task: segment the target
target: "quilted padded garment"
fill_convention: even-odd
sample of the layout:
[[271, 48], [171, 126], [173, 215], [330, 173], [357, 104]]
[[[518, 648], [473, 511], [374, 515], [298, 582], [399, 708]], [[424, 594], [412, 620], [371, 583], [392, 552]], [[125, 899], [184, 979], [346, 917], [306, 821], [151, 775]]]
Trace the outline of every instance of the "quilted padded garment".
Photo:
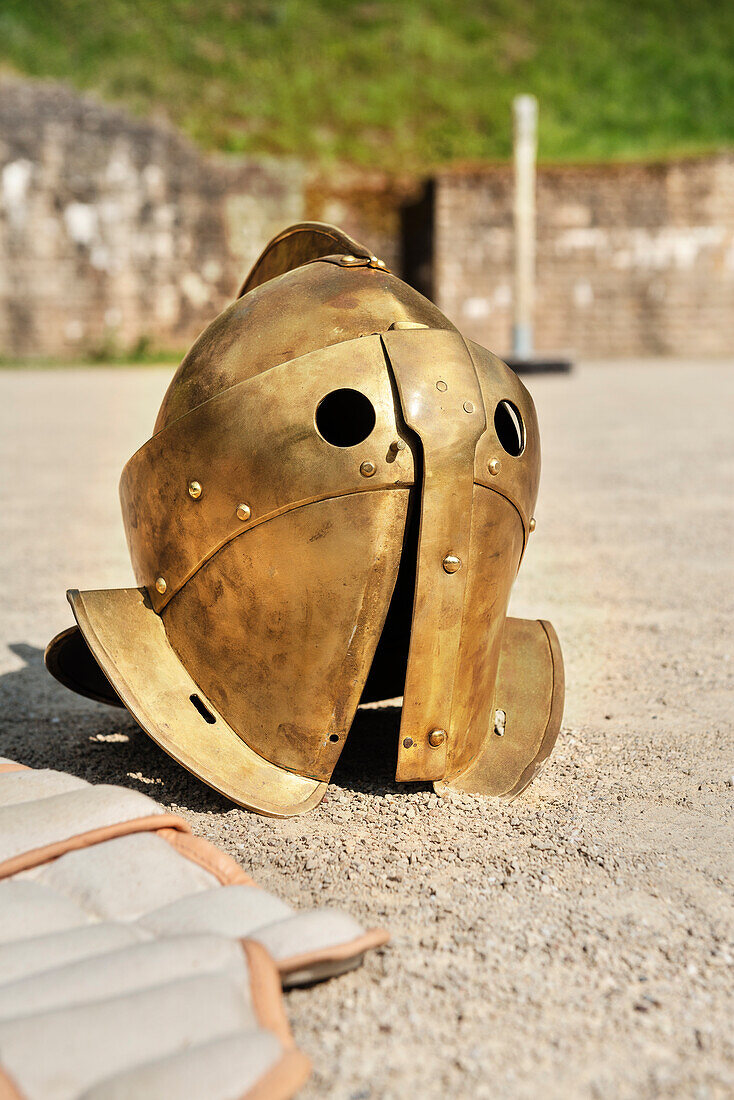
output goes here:
[[359, 965], [367, 948], [386, 942], [387, 934], [378, 929], [367, 932], [345, 913], [327, 909], [299, 912], [257, 886], [233, 859], [191, 833], [188, 824], [139, 792], [108, 786], [94, 786], [72, 776], [48, 770], [33, 771], [0, 759], [0, 1099], [23, 1097], [33, 1100], [109, 1100], [184, 1095], [190, 1100], [226, 1100], [233, 1097], [278, 1099], [293, 1096], [309, 1073], [309, 1062], [294, 1046], [284, 1012], [281, 985], [313, 982]]

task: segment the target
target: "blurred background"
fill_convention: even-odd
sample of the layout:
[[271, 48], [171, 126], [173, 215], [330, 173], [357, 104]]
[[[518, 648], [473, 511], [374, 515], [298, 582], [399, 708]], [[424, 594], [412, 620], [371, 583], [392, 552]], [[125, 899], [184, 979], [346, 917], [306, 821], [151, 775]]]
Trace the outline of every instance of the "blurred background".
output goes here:
[[[339, 981], [288, 994], [288, 1017], [316, 1069], [302, 1100], [470, 1097], [474, 1100], [716, 1100], [734, 1095], [732, 1020], [732, 722], [734, 690], [734, 460], [731, 423], [734, 399], [734, 3], [720, 0], [0, 0], [0, 367], [0, 601], [0, 756], [150, 793], [237, 857], [259, 882], [295, 905], [331, 903], [394, 932], [393, 948]], [[534, 533], [512, 596], [511, 614], [552, 620], [562, 641], [567, 688], [563, 731], [545, 770], [518, 801], [444, 800], [395, 782], [382, 746], [397, 745], [397, 709], [377, 728], [362, 710], [343, 766], [318, 812], [288, 822], [244, 817], [169, 760], [129, 717], [64, 690], [43, 668], [43, 647], [72, 621], [64, 590], [124, 587], [133, 583], [116, 492], [122, 466], [149, 436], [176, 362], [198, 333], [234, 296], [252, 262], [272, 235], [300, 219], [333, 220], [436, 302], [463, 332], [503, 356], [512, 350], [516, 313], [513, 100], [529, 94], [538, 102], [534, 329], [537, 353], [574, 359], [572, 372], [528, 376], [542, 434], [543, 473]]]
[[212, 316], [230, 300], [251, 262], [274, 233], [299, 218], [334, 221], [368, 245], [401, 276], [434, 299], [464, 332], [501, 354], [510, 349], [513, 305], [511, 102], [519, 92], [536, 94], [540, 107], [535, 345], [589, 358], [670, 355], [720, 356], [730, 352], [734, 272], [734, 6], [715, 0], [494, 0], [149, 0], [2, 0], [0, 7], [0, 356], [4, 361], [175, 360]]

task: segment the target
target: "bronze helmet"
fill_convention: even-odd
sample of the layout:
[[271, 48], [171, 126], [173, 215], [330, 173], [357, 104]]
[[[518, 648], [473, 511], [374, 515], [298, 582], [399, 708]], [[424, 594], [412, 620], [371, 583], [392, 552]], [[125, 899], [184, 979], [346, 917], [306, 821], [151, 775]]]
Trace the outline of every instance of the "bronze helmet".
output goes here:
[[137, 588], [67, 593], [78, 625], [57, 636], [47, 648], [46, 665], [57, 678], [78, 692], [109, 703], [124, 704], [148, 734], [188, 770], [237, 803], [264, 814], [288, 816], [314, 808], [322, 799], [359, 703], [403, 696], [396, 779], [513, 797], [533, 779], [553, 747], [563, 714], [563, 663], [556, 633], [547, 622], [506, 618], [511, 587], [532, 528], [540, 467], [538, 426], [532, 398], [514, 373], [494, 355], [463, 337], [436, 306], [388, 271], [368, 250], [334, 227], [311, 222], [291, 227], [268, 244], [236, 299], [198, 338], [169, 385], [151, 438], [125, 465], [120, 486], [123, 516]]

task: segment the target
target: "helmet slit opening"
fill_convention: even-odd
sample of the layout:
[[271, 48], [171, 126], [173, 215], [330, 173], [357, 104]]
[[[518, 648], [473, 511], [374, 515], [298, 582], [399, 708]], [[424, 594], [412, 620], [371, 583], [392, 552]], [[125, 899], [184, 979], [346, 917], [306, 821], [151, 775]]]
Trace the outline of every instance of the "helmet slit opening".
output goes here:
[[415, 597], [421, 510], [422, 450], [416, 436], [417, 445], [413, 448], [416, 465], [414, 487], [411, 491], [401, 559], [397, 578], [384, 624], [360, 701], [364, 703], [394, 699], [403, 695], [407, 668]]

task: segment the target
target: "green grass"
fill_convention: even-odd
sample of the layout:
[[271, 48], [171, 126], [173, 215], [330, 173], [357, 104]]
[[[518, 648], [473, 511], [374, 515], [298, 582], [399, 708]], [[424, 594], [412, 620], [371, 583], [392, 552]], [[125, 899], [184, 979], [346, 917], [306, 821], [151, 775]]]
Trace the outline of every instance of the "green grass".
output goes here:
[[104, 349], [82, 353], [64, 358], [40, 356], [32, 357], [9, 357], [0, 355], [0, 370], [9, 369], [53, 370], [74, 367], [82, 368], [88, 367], [123, 366], [134, 367], [177, 367], [186, 351], [156, 350], [152, 348], [141, 349], [137, 347], [127, 351], [111, 351]]
[[506, 158], [510, 151], [510, 102], [516, 92], [533, 91], [541, 102], [541, 157], [546, 160], [622, 159], [708, 150], [734, 144], [734, 4], [727, 0], [321, 0], [2, 0], [0, 7], [0, 64], [6, 71], [63, 79], [148, 116], [165, 115], [204, 147], [240, 153], [292, 154], [321, 164], [345, 162], [391, 170], [419, 170], [450, 161]]

